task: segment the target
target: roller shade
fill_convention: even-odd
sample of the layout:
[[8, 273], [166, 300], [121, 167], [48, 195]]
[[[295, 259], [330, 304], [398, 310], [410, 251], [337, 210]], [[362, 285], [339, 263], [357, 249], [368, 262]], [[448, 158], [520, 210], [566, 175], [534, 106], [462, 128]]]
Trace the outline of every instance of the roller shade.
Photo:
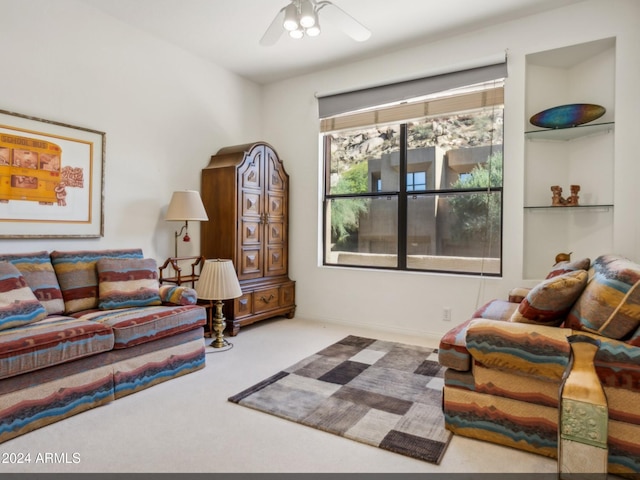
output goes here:
[[378, 125], [382, 125], [397, 122], [404, 122], [427, 117], [491, 107], [504, 104], [504, 89], [501, 83], [499, 87], [427, 101], [402, 104], [394, 106], [332, 117], [321, 120], [320, 129], [321, 133]]
[[507, 61], [500, 63], [432, 76], [358, 90], [318, 97], [319, 113], [319, 118], [323, 119], [346, 113], [427, 95], [443, 91], [507, 77]]

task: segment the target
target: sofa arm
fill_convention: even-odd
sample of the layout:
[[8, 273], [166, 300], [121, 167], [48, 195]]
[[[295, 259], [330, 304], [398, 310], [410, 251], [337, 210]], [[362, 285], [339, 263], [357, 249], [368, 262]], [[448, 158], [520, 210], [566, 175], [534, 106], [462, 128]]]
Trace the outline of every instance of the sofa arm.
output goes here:
[[160, 296], [163, 303], [166, 303], [178, 305], [193, 305], [197, 303], [197, 293], [193, 288], [182, 286], [164, 284], [160, 286]]
[[476, 318], [489, 320], [501, 323], [509, 320], [514, 312], [518, 307], [517, 303], [508, 302], [504, 300], [495, 299], [488, 302], [481, 307], [473, 314], [472, 318], [462, 324], [455, 327], [448, 332], [441, 338], [438, 351], [439, 363], [443, 366], [456, 370], [466, 372], [471, 369], [471, 358], [466, 346], [466, 339], [467, 329], [471, 322]]
[[508, 371], [516, 371], [522, 375], [526, 375], [549, 381], [560, 381], [568, 364], [570, 353], [570, 347], [566, 337], [572, 334], [572, 329], [511, 322], [498, 322], [490, 320], [478, 319], [472, 321], [467, 329], [466, 346], [473, 360], [487, 367]]
[[510, 290], [508, 294], [508, 301], [514, 303], [521, 303], [531, 290], [531, 287], [515, 287]]

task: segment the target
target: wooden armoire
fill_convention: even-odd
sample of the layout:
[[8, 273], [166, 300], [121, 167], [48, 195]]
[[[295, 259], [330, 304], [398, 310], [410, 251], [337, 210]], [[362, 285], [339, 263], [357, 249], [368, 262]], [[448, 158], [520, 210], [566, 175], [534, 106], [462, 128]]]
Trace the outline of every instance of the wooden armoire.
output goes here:
[[202, 170], [201, 183], [201, 196], [210, 220], [201, 223], [201, 254], [208, 259], [220, 258], [232, 259], [243, 294], [240, 298], [224, 301], [224, 314], [226, 318], [228, 334], [235, 337], [241, 327], [269, 318], [280, 316], [293, 317], [295, 313], [295, 282], [288, 277], [288, 196], [289, 178], [278, 155], [272, 146], [263, 142], [254, 143], [223, 148], [213, 155], [207, 167]]

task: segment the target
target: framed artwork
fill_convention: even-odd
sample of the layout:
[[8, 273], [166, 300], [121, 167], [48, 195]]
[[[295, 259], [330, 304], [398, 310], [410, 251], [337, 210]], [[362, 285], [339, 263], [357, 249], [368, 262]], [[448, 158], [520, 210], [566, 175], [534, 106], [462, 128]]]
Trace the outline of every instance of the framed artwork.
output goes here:
[[103, 201], [104, 189], [105, 133], [89, 129], [0, 110], [0, 238], [86, 238], [104, 236]]

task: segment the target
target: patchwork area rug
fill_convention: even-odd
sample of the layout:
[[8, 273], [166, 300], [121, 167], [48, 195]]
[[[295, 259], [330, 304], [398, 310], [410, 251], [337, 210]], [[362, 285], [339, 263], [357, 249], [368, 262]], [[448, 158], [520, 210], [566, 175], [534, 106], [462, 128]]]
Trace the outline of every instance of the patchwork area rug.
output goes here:
[[340, 341], [228, 399], [232, 402], [383, 449], [436, 464], [440, 463], [452, 434], [444, 428], [444, 419], [441, 406], [444, 368], [438, 364], [437, 350], [428, 348], [354, 336], [348, 336]]

